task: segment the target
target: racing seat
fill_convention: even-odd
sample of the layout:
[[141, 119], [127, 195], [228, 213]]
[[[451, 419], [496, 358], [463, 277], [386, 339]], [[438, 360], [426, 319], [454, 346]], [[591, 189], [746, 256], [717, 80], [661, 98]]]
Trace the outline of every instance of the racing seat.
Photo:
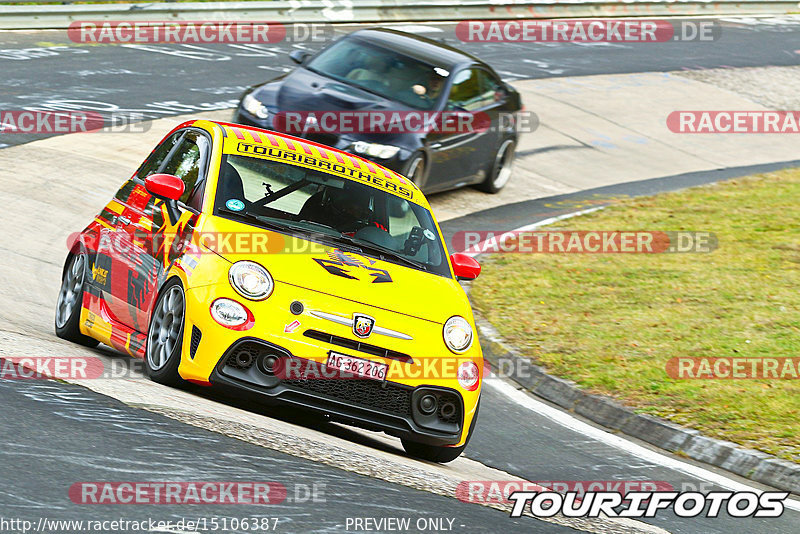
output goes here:
[[303, 205], [300, 211], [295, 218], [297, 221], [304, 220], [318, 222], [326, 224], [325, 220], [327, 215], [323, 207], [324, 191], [318, 191], [308, 198]]

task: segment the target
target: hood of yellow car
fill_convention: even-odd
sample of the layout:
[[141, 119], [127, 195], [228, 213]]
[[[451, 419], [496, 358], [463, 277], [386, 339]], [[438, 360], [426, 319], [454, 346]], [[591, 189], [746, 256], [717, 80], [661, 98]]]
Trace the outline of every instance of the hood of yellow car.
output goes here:
[[340, 248], [274, 232], [218, 217], [209, 217], [199, 237], [202, 244], [232, 263], [243, 260], [258, 262], [268, 270], [276, 282], [308, 289], [350, 301], [369, 305], [417, 318], [443, 323], [451, 316], [468, 314], [470, 308], [465, 294], [456, 281], [452, 279], [350, 251], [344, 245]]

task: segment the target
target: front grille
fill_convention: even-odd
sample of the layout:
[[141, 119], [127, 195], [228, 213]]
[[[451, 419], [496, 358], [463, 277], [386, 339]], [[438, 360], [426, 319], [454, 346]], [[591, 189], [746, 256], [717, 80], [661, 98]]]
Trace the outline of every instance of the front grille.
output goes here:
[[328, 396], [343, 401], [365, 407], [380, 410], [405, 417], [411, 416], [411, 398], [412, 388], [374, 380], [350, 379], [297, 379], [283, 380], [282, 384], [311, 392]]
[[201, 332], [198, 327], [193, 325], [192, 329], [190, 345], [190, 357], [193, 359], [199, 346], [200, 341], [202, 336]]
[[413, 359], [410, 355], [400, 352], [387, 349], [373, 345], [350, 339], [325, 333], [317, 330], [305, 330], [304, 336], [317, 340], [373, 355], [396, 360], [407, 363], [413, 363]]

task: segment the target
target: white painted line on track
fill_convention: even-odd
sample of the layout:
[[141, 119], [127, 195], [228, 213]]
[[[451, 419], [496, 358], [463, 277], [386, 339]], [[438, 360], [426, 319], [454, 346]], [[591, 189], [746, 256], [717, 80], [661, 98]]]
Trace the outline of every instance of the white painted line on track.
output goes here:
[[[548, 418], [558, 424], [579, 433], [584, 436], [597, 440], [660, 466], [687, 474], [733, 491], [751, 491], [761, 495], [762, 490], [736, 481], [725, 476], [695, 465], [684, 462], [637, 444], [622, 437], [608, 432], [581, 421], [568, 413], [550, 406], [528, 394], [506, 381], [498, 378], [484, 379], [484, 383], [517, 404]], [[800, 501], [788, 498], [783, 502], [786, 509], [800, 511]]]
[[442, 33], [444, 30], [435, 26], [429, 25], [426, 23], [421, 24], [384, 24], [384, 26], [394, 30], [403, 31], [409, 33]]

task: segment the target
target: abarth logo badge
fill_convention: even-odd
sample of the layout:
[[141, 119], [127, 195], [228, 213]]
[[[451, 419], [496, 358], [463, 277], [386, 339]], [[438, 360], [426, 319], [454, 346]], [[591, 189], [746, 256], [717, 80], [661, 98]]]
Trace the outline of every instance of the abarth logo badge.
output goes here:
[[361, 314], [354, 314], [353, 319], [353, 333], [360, 338], [365, 338], [369, 337], [373, 330], [376, 320], [369, 316]]

